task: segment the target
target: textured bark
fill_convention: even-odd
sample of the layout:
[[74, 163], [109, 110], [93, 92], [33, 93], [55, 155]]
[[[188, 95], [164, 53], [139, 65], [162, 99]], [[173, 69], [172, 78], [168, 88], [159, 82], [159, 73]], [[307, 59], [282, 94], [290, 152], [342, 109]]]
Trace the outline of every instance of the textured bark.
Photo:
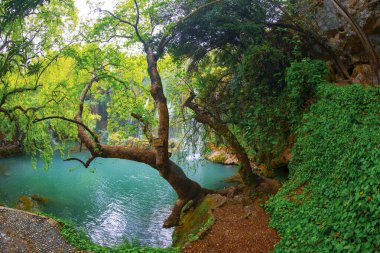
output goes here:
[[164, 94], [163, 89], [161, 78], [158, 71], [157, 66], [157, 61], [154, 54], [152, 47], [146, 47], [145, 49], [148, 66], [148, 71], [151, 82], [151, 88], [150, 92], [155, 102], [158, 114], [158, 126], [157, 137], [154, 147], [156, 151], [156, 165], [161, 174], [161, 176], [165, 177], [165, 172], [166, 174], [169, 162], [168, 142], [169, 136], [169, 114], [167, 104], [167, 100]]
[[214, 130], [224, 138], [233, 150], [239, 162], [239, 173], [243, 181], [247, 185], [251, 185], [258, 186], [263, 180], [260, 176], [254, 173], [252, 168], [250, 162], [249, 158], [245, 150], [234, 135], [230, 130], [227, 125], [220, 120], [215, 118], [205, 110], [198, 105], [193, 102], [195, 96], [193, 93], [192, 96], [186, 100], [184, 105], [194, 111], [195, 115], [195, 119], [199, 122], [204, 124], [208, 126]]

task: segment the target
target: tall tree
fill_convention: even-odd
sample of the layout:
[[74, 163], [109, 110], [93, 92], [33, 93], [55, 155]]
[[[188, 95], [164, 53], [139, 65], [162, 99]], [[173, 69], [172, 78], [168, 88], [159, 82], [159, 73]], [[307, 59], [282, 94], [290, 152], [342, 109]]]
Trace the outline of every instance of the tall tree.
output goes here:
[[[171, 214], [165, 222], [164, 227], [170, 227], [177, 224], [182, 207], [191, 200], [195, 202], [205, 195], [214, 191], [202, 188], [199, 184], [189, 179], [180, 167], [170, 159], [169, 148], [169, 114], [167, 98], [164, 93], [164, 88], [157, 62], [163, 57], [167, 45], [172, 39], [175, 26], [184, 22], [195, 13], [221, 1], [218, 0], [206, 3], [187, 13], [161, 13], [163, 5], [167, 7], [174, 3], [170, 1], [161, 1], [157, 2], [133, 0], [133, 1], [125, 1], [118, 4], [113, 12], [106, 10], [98, 10], [102, 15], [94, 27], [92, 34], [86, 38], [92, 41], [103, 43], [120, 45], [125, 39], [125, 47], [130, 46], [134, 51], [138, 50], [136, 43], [142, 47], [145, 57], [150, 84], [149, 93], [154, 102], [157, 115], [157, 131], [154, 135], [152, 146], [153, 150], [117, 145], [107, 145], [100, 142], [98, 136], [84, 121], [84, 111], [89, 92], [96, 83], [113, 81], [124, 82], [119, 75], [110, 76], [110, 72], [114, 71], [118, 64], [112, 64], [108, 61], [98, 61], [103, 58], [97, 53], [93, 53], [96, 57], [89, 62], [97, 63], [85, 68], [88, 73], [88, 79], [79, 96], [78, 109], [75, 114], [74, 119], [57, 115], [46, 116], [36, 119], [35, 122], [59, 119], [77, 124], [78, 137], [90, 152], [91, 156], [87, 161], [79, 161], [87, 168], [96, 157], [128, 159], [147, 164], [158, 171], [163, 178], [169, 183], [178, 195], [178, 199]], [[133, 113], [133, 117], [145, 124], [144, 115]], [[152, 139], [151, 134], [146, 131], [147, 139]], [[86, 56], [79, 62], [88, 62]], [[131, 89], [126, 86], [127, 90]]]

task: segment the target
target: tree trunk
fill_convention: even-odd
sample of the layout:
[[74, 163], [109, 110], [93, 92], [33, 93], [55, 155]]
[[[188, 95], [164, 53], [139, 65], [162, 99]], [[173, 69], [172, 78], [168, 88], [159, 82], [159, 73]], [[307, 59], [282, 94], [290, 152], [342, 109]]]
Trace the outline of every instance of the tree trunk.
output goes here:
[[195, 117], [197, 121], [204, 124], [208, 126], [221, 135], [233, 150], [239, 162], [239, 173], [244, 183], [244, 184], [257, 186], [264, 180], [260, 176], [254, 173], [252, 168], [250, 162], [249, 158], [245, 150], [241, 145], [234, 134], [230, 130], [227, 125], [222, 122], [218, 119], [216, 119], [206, 111], [198, 105], [193, 102], [195, 96], [193, 93], [190, 98], [188, 98], [184, 105], [189, 108], [195, 113]]
[[95, 157], [111, 158], [115, 158], [131, 160], [147, 164], [158, 171], [163, 178], [170, 184], [177, 194], [179, 199], [176, 204], [171, 215], [165, 222], [164, 227], [171, 227], [178, 224], [180, 212], [183, 206], [191, 200], [197, 200], [201, 198], [206, 194], [214, 192], [203, 188], [196, 182], [189, 179], [179, 166], [169, 159], [168, 145], [169, 129], [169, 114], [166, 99], [163, 92], [162, 82], [157, 69], [157, 62], [153, 55], [153, 51], [149, 47], [146, 51], [148, 64], [148, 70], [151, 81], [151, 94], [155, 101], [159, 117], [158, 136], [153, 142], [155, 150], [148, 150], [136, 148], [131, 148], [124, 146], [113, 146], [101, 144], [98, 140], [96, 134], [92, 133], [91, 130], [82, 123], [82, 118], [84, 102], [85, 98], [93, 83], [99, 80], [96, 76], [87, 83], [81, 94], [80, 99], [79, 109], [76, 115], [75, 120], [78, 126], [78, 137], [91, 153], [91, 157], [86, 163], [82, 162], [87, 168]]

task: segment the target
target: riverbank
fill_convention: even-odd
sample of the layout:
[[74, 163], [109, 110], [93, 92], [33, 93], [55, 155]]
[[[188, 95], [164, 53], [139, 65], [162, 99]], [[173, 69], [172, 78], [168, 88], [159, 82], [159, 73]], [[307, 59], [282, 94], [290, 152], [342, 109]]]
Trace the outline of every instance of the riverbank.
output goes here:
[[[174, 245], [181, 248], [181, 252], [221, 252], [237, 252], [236, 249], [242, 252], [269, 252], [280, 239], [275, 230], [269, 227], [269, 217], [261, 206], [272, 195], [276, 193], [281, 185], [275, 180], [270, 179], [259, 188], [254, 191], [242, 185], [229, 188], [229, 196], [209, 195], [194, 207], [184, 211], [181, 223], [177, 230], [187, 226], [190, 230], [181, 230], [183, 242], [179, 246], [174, 240]], [[1, 249], [11, 252], [122, 252], [120, 246], [113, 248], [106, 248], [92, 243], [89, 238], [76, 231], [73, 227], [50, 218], [24, 211], [0, 207], [0, 241]], [[177, 252], [178, 248], [161, 249], [157, 248], [141, 248], [130, 244], [121, 246], [123, 250], [127, 249], [139, 250], [150, 250], [140, 252]]]
[[230, 196], [209, 195], [202, 200], [195, 208], [183, 211], [180, 224], [176, 229], [174, 236], [174, 245], [181, 247], [183, 252], [188, 253], [204, 253], [213, 252], [217, 253], [238, 252], [252, 253], [265, 252], [269, 252], [273, 250], [275, 244], [279, 242], [280, 238], [275, 230], [269, 227], [269, 216], [262, 206], [268, 199], [278, 191], [280, 187], [280, 183], [275, 180], [270, 179], [258, 189], [254, 190], [242, 185], [232, 188]]
[[0, 206], [0, 243], [2, 252], [61, 252], [63, 253], [80, 252], [72, 246], [61, 236], [59, 223], [52, 219], [34, 214], [29, 212], [12, 209]]

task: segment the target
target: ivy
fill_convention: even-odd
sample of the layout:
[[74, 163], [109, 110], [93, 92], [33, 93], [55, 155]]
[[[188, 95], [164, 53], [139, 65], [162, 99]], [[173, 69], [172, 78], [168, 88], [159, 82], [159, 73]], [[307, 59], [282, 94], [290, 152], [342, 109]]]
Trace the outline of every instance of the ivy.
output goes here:
[[380, 89], [366, 88], [359, 85], [352, 85], [344, 87], [339, 87], [329, 84], [321, 84], [316, 87], [317, 102], [312, 105], [309, 112], [305, 113], [297, 133], [298, 139], [294, 148], [290, 165], [290, 180], [283, 187], [277, 195], [270, 200], [266, 207], [272, 214], [271, 224], [278, 232], [282, 239], [275, 248], [275, 252], [374, 252], [380, 249], [380, 210], [379, 206], [380, 200], [379, 184], [380, 172], [380, 123], [379, 119], [380, 103]]

